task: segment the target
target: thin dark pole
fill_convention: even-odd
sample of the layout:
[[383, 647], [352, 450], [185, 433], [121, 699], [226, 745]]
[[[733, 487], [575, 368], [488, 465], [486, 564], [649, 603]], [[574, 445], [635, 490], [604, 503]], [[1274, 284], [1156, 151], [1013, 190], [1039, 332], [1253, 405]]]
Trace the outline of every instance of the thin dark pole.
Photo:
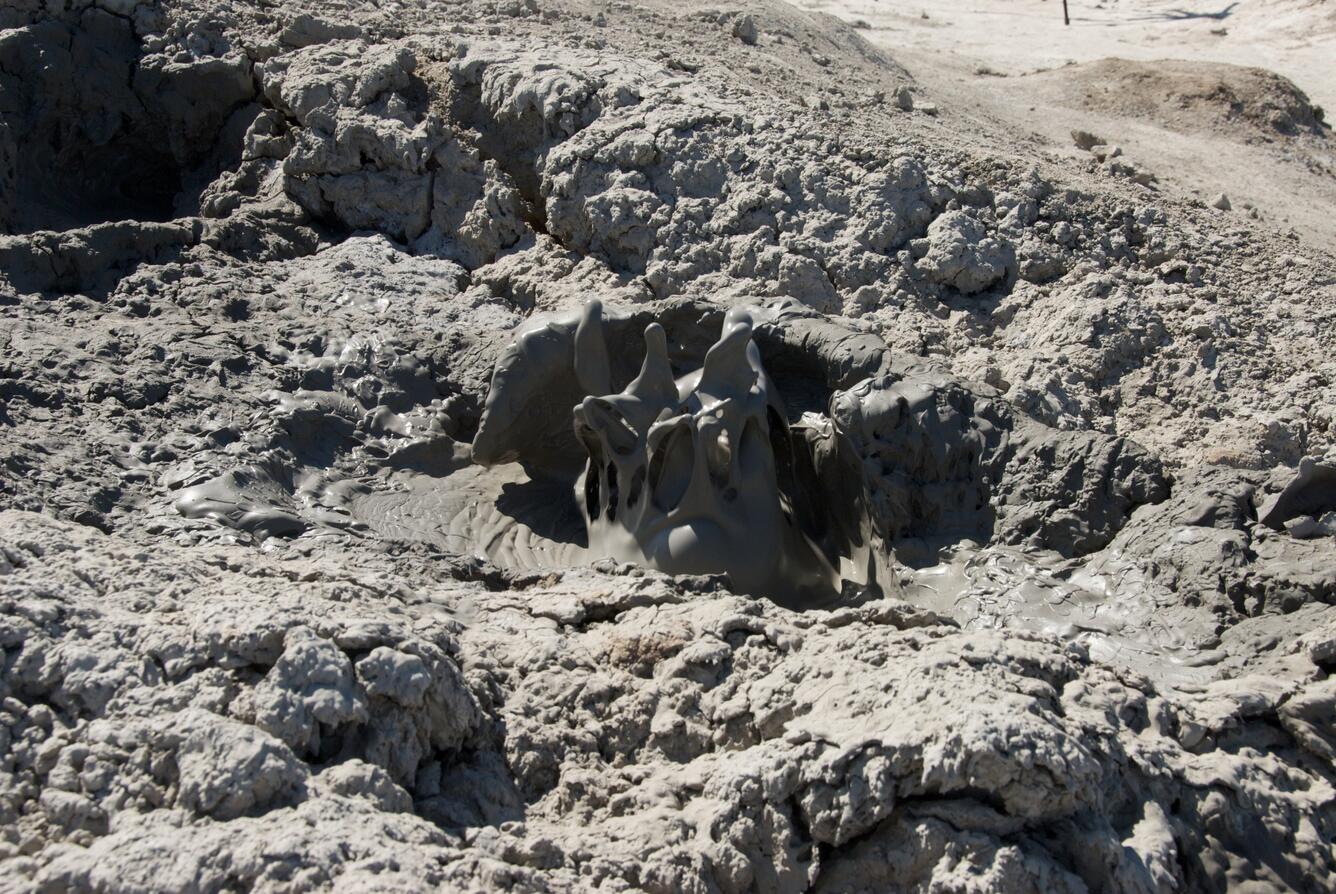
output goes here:
[[1068, 7], [1067, 0], [1063, 0], [1064, 25], [1069, 26], [1070, 24], [1070, 19], [1068, 13]]

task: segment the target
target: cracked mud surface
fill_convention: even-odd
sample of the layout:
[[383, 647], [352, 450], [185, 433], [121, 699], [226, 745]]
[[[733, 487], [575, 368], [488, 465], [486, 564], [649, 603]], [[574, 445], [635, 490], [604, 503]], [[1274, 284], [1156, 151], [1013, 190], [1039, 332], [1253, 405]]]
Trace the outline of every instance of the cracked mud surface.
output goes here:
[[[1331, 890], [1336, 873], [1336, 365], [1336, 259], [1321, 245], [1050, 154], [935, 97], [891, 57], [836, 20], [778, 5], [524, 3], [308, 4], [21, 1], [0, 11], [0, 891], [1078, 891]], [[646, 324], [662, 324], [672, 376], [697, 370], [731, 308], [752, 308], [756, 347], [792, 424], [840, 471], [810, 479], [824, 545], [851, 535], [845, 508], [863, 500], [881, 583], [817, 608], [732, 592], [724, 576], [666, 574], [589, 556], [581, 512], [563, 472], [584, 458], [569, 421], [579, 386], [567, 323], [592, 298], [606, 310], [609, 395], [624, 389], [644, 358]]]

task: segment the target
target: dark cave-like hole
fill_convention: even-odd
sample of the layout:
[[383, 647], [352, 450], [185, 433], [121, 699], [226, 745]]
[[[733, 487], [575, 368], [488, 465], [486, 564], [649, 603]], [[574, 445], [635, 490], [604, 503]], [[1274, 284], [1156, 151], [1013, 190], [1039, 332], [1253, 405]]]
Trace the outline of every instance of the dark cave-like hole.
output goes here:
[[48, 230], [60, 231], [102, 223], [126, 221], [160, 222], [199, 213], [199, 195], [218, 173], [239, 164], [247, 110], [255, 109], [255, 84], [247, 62], [208, 57], [168, 66], [146, 58], [129, 21], [92, 9], [75, 24], [50, 19], [10, 33], [0, 49], [0, 68], [5, 72], [5, 98], [0, 104], [0, 191], [0, 233], [22, 234]]
[[21, 156], [18, 167], [20, 214], [17, 229], [21, 232], [67, 229], [118, 220], [167, 221], [176, 217], [176, 201], [183, 188], [182, 172], [174, 156], [160, 145], [154, 145], [150, 136], [125, 132], [100, 147], [85, 139], [65, 144], [58, 153], [38, 152]]
[[609, 522], [615, 521], [620, 497], [617, 468], [613, 463], [607, 463], [606, 468], [606, 474], [608, 490], [608, 508], [607, 513]]

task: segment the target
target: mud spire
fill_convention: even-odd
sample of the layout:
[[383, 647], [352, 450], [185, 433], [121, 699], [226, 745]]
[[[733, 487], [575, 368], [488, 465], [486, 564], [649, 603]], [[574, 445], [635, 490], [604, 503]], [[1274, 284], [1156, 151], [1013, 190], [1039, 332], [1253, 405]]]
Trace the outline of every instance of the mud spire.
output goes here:
[[677, 388], [668, 357], [666, 333], [659, 323], [649, 323], [644, 332], [646, 346], [644, 359], [640, 373], [626, 389], [626, 393], [656, 410], [669, 406], [677, 401]]

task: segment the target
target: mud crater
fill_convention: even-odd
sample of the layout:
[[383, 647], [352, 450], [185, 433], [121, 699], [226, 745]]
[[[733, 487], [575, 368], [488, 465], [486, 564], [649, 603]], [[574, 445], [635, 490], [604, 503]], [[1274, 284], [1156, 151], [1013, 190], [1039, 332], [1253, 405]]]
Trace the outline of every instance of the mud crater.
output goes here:
[[129, 20], [94, 8], [71, 21], [49, 21], [0, 36], [0, 80], [7, 101], [0, 108], [0, 178], [12, 199], [0, 199], [0, 233], [18, 234], [66, 230], [117, 221], [165, 221], [198, 213], [201, 192], [220, 171], [236, 167], [240, 160], [244, 127], [257, 111], [250, 61], [240, 55], [221, 57], [166, 56], [145, 53]]

